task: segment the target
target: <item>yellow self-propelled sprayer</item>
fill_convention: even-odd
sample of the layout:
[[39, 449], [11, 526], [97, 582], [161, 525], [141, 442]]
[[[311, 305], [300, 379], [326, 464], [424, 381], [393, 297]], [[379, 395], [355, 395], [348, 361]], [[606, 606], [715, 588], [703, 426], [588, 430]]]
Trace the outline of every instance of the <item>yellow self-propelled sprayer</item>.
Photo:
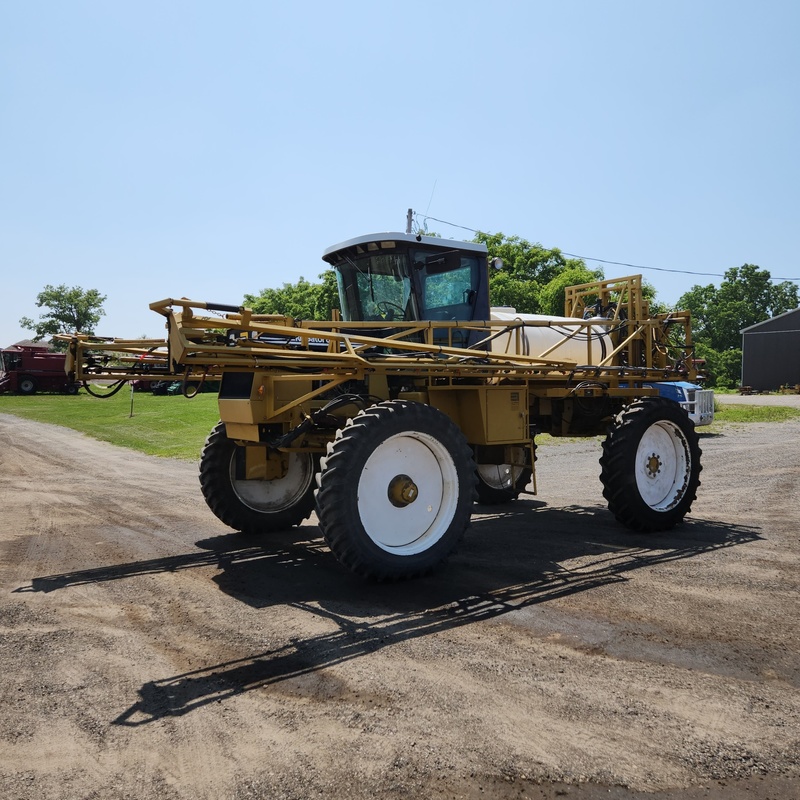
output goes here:
[[200, 455], [200, 489], [213, 513], [234, 530], [263, 535], [301, 523], [315, 510], [325, 539], [337, 558], [353, 572], [378, 579], [406, 578], [427, 572], [447, 557], [465, 533], [475, 501], [486, 504], [512, 501], [534, 480], [534, 435], [605, 436], [600, 459], [603, 493], [613, 514], [628, 528], [645, 532], [669, 529], [684, 520], [699, 487], [700, 451], [693, 423], [677, 402], [660, 397], [652, 384], [695, 379], [689, 313], [649, 314], [639, 275], [567, 288], [563, 318], [519, 314], [512, 308], [490, 308], [488, 286], [490, 265], [485, 245], [400, 233], [383, 233], [349, 240], [326, 250], [322, 258], [336, 271], [342, 314], [329, 321], [306, 321], [284, 316], [255, 314], [246, 308], [171, 298], [150, 305], [166, 318], [167, 340], [119, 340], [77, 335], [70, 338], [67, 372], [99, 395], [132, 380], [181, 379], [187, 388], [209, 377], [219, 381], [219, 423], [211, 432]]

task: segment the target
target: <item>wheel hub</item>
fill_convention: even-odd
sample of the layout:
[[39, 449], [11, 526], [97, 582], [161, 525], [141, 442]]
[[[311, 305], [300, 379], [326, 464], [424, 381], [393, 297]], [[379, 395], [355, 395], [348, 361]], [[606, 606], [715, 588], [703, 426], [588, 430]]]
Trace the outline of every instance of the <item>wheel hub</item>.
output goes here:
[[687, 438], [678, 424], [668, 418], [652, 423], [643, 433], [638, 446], [635, 460], [636, 482], [642, 500], [652, 510], [665, 512], [674, 508], [684, 496], [687, 484], [691, 474], [692, 465]]
[[646, 468], [648, 477], [653, 478], [659, 473], [662, 465], [661, 459], [659, 457], [656, 453], [652, 453], [647, 460], [647, 464]]
[[395, 555], [406, 556], [425, 552], [436, 544], [446, 532], [455, 512], [459, 497], [459, 476], [455, 463], [446, 446], [433, 435], [423, 431], [407, 430], [390, 436], [377, 445], [364, 464], [358, 481], [357, 500], [360, 523], [375, 545]]
[[388, 496], [389, 500], [395, 507], [402, 508], [407, 506], [414, 502], [417, 498], [419, 493], [418, 487], [408, 475], [401, 474], [394, 477], [390, 482], [388, 488]]

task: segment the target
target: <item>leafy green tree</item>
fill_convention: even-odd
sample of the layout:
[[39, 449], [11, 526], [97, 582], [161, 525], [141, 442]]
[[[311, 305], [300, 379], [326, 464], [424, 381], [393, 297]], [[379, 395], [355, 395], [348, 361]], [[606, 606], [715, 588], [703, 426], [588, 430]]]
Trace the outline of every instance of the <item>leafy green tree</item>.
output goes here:
[[[478, 232], [473, 241], [486, 244], [490, 259], [501, 257], [503, 264], [502, 269], [490, 274], [490, 297], [493, 305], [512, 305], [521, 313], [551, 313], [543, 310], [541, 295], [543, 288], [566, 270], [587, 270], [583, 260], [566, 258], [558, 248], [549, 249], [516, 236], [507, 237], [500, 233]], [[563, 315], [563, 296], [562, 304], [557, 313]]]
[[336, 274], [333, 269], [329, 269], [318, 275], [322, 281], [318, 293], [315, 319], [324, 320], [330, 320], [334, 309], [341, 311]]
[[538, 243], [532, 243], [517, 236], [506, 237], [501, 233], [493, 234], [478, 232], [473, 241], [486, 244], [490, 258], [500, 257], [503, 261], [503, 269], [517, 279], [534, 281], [541, 287], [567, 268], [577, 266], [585, 266], [581, 260], [565, 258], [558, 248], [547, 249]]
[[678, 308], [690, 310], [692, 314], [694, 334], [696, 339], [719, 351], [741, 347], [741, 330], [797, 307], [798, 303], [798, 286], [788, 282], [772, 284], [769, 272], [749, 263], [741, 267], [727, 270], [719, 289], [711, 285], [693, 287], [677, 301]]
[[536, 282], [516, 279], [509, 273], [501, 270], [493, 271], [489, 278], [489, 291], [492, 306], [511, 306], [521, 313], [535, 313], [539, 307], [539, 288]]
[[37, 297], [36, 305], [40, 308], [44, 307], [48, 310], [41, 314], [38, 322], [24, 316], [19, 322], [21, 327], [34, 331], [36, 341], [61, 333], [76, 333], [93, 334], [96, 325], [104, 314], [102, 306], [106, 299], [106, 295], [101, 295], [97, 289], [84, 290], [80, 287], [68, 287], [63, 284], [58, 286], [46, 285]]
[[306, 320], [330, 320], [333, 308], [339, 308], [338, 292], [334, 270], [328, 270], [320, 275], [322, 283], [312, 283], [301, 277], [296, 284], [284, 283], [281, 288], [265, 288], [257, 295], [246, 294], [243, 301], [246, 306], [261, 314], [280, 314]]
[[541, 313], [554, 316], [563, 316], [565, 312], [565, 291], [567, 287], [599, 280], [603, 278], [602, 270], [592, 270], [585, 266], [569, 266], [549, 281], [540, 291], [539, 298]]
[[701, 371], [705, 377], [706, 385], [729, 389], [734, 388], [740, 383], [742, 351], [740, 348], [733, 348], [721, 351], [717, 351], [701, 342], [695, 342], [695, 357], [706, 361]]
[[741, 377], [741, 330], [799, 306], [798, 287], [790, 282], [772, 283], [769, 272], [751, 264], [745, 264], [741, 267], [727, 270], [719, 288], [712, 285], [694, 286], [677, 301], [676, 308], [691, 311], [694, 340], [697, 345], [697, 354], [706, 359], [706, 370], [710, 382], [722, 387], [734, 387]]

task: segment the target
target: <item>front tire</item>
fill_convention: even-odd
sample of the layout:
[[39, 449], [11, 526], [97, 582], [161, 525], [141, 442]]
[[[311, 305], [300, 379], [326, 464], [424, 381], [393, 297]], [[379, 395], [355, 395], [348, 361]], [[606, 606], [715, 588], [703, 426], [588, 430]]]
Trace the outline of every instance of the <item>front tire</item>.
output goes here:
[[317, 459], [310, 453], [288, 453], [285, 474], [273, 479], [245, 479], [246, 449], [227, 437], [224, 423], [219, 422], [211, 432], [202, 451], [200, 462], [200, 482], [203, 495], [212, 512], [225, 524], [246, 534], [264, 534], [287, 529], [299, 524], [309, 517], [314, 507], [314, 477], [317, 467]]
[[475, 493], [475, 467], [470, 449], [458, 427], [444, 413], [424, 404], [396, 400], [376, 404], [350, 420], [329, 445], [318, 476], [317, 511], [321, 529], [332, 552], [343, 565], [358, 575], [378, 580], [396, 580], [419, 576], [432, 570], [454, 550], [468, 526]]
[[693, 423], [679, 404], [667, 399], [654, 397], [637, 400], [619, 414], [603, 445], [601, 480], [609, 509], [622, 524], [634, 530], [646, 533], [667, 530], [682, 522], [685, 515], [690, 512], [699, 484], [701, 452]]

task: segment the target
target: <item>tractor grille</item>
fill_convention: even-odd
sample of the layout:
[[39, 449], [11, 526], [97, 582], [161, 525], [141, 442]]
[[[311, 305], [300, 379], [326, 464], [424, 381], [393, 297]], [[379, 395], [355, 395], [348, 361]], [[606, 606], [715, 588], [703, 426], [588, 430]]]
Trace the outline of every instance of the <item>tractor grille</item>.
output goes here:
[[714, 417], [714, 394], [713, 390], [690, 390], [687, 392], [688, 398], [688, 402], [682, 404], [686, 409], [690, 417], [695, 423], [695, 425], [703, 425], [712, 424]]

